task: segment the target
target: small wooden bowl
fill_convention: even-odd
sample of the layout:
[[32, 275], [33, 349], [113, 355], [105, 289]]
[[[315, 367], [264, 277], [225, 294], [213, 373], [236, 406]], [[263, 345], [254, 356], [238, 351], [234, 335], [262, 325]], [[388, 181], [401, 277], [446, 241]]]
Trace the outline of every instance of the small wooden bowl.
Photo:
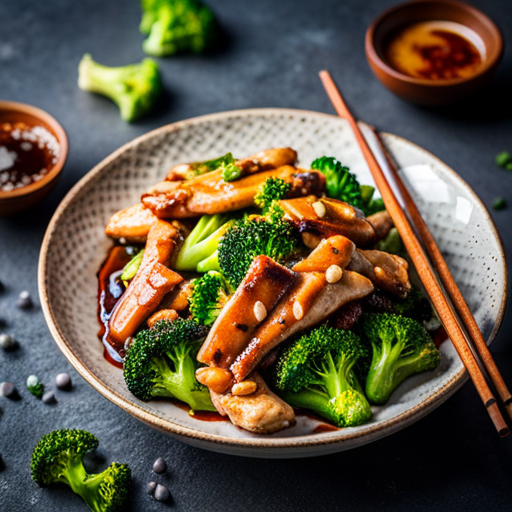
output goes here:
[[[395, 6], [381, 14], [370, 26], [367, 31], [365, 41], [366, 54], [371, 68], [381, 83], [398, 96], [413, 103], [424, 105], [440, 105], [447, 104], [468, 96], [483, 87], [490, 79], [501, 59], [504, 47], [502, 36], [498, 28], [488, 16], [470, 5], [453, 0], [416, 0]], [[486, 47], [485, 59], [480, 69], [472, 77], [441, 80], [434, 80], [415, 78], [401, 73], [389, 65], [384, 56], [385, 45], [391, 33], [407, 25], [418, 22], [435, 20], [455, 22], [467, 26], [480, 36]]]
[[14, 102], [0, 101], [0, 123], [11, 122], [22, 122], [32, 125], [43, 126], [55, 136], [60, 146], [59, 155], [56, 163], [43, 178], [36, 182], [11, 191], [0, 191], [0, 216], [6, 216], [21, 212], [33, 206], [45, 197], [55, 186], [67, 158], [68, 150], [68, 142], [66, 134], [61, 125], [50, 115], [41, 109], [28, 105]]

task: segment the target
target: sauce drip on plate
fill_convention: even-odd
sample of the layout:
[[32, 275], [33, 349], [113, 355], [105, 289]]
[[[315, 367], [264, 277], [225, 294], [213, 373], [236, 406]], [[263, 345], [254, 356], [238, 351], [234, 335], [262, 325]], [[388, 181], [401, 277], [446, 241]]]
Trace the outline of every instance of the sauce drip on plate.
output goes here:
[[7, 192], [27, 186], [38, 181], [44, 177], [56, 163], [59, 155], [60, 147], [58, 142], [54, 135], [45, 128], [37, 125], [29, 125], [23, 122], [5, 122], [0, 124], [0, 191]]
[[385, 57], [388, 63], [398, 71], [412, 77], [433, 80], [444, 80], [462, 78], [467, 78], [478, 72], [485, 56], [485, 45], [479, 36], [471, 29], [458, 23], [441, 21], [429, 21], [408, 25], [400, 29], [391, 35], [385, 48]]

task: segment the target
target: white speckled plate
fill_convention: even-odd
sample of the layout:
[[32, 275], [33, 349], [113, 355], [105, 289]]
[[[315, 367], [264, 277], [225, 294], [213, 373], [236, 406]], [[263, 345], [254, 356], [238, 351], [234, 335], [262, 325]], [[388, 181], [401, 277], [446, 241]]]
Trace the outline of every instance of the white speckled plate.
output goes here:
[[[375, 407], [372, 422], [361, 426], [325, 433], [312, 434], [316, 422], [300, 416], [297, 426], [271, 436], [257, 436], [241, 430], [226, 422], [207, 422], [196, 420], [175, 405], [161, 401], [145, 403], [134, 398], [125, 387], [121, 371], [110, 365], [103, 357], [103, 348], [97, 338], [96, 300], [97, 288], [96, 273], [111, 243], [104, 234], [104, 227], [113, 212], [138, 202], [141, 192], [164, 177], [170, 166], [176, 163], [206, 159], [231, 151], [236, 155], [245, 156], [269, 147], [290, 146], [298, 150], [301, 164], [307, 167], [315, 157], [326, 155], [336, 156], [359, 176], [362, 183], [372, 183], [369, 172], [347, 122], [334, 116], [305, 111], [278, 109], [256, 109], [215, 114], [179, 122], [160, 128], [125, 145], [99, 164], [77, 183], [62, 202], [49, 225], [42, 247], [39, 265], [39, 282], [41, 302], [48, 325], [59, 347], [78, 372], [98, 391], [117, 405], [147, 424], [191, 444], [215, 451], [258, 457], [298, 457], [325, 454], [353, 448], [391, 434], [420, 419], [453, 394], [466, 381], [466, 373], [451, 343], [446, 341], [441, 347], [441, 363], [435, 371], [418, 375], [402, 383], [385, 407]], [[427, 151], [397, 136], [386, 134], [382, 137], [407, 178], [421, 211], [430, 227], [488, 343], [495, 337], [503, 316], [506, 299], [507, 268], [499, 235], [485, 207], [467, 184], [451, 169]]]

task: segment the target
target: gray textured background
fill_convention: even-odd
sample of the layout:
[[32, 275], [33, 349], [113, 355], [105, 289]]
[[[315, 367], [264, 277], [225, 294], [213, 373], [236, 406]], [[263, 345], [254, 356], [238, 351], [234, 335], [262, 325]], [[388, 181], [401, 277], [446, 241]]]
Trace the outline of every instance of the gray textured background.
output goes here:
[[[470, 383], [425, 419], [398, 434], [353, 451], [315, 459], [272, 461], [237, 458], [194, 449], [143, 426], [100, 396], [73, 371], [52, 340], [38, 305], [30, 312], [20, 312], [14, 305], [18, 293], [25, 288], [37, 297], [36, 273], [39, 247], [51, 214], [70, 187], [98, 162], [122, 144], [151, 129], [173, 121], [218, 111], [252, 107], [290, 107], [332, 112], [316, 73], [326, 66], [334, 74], [358, 116], [383, 129], [404, 136], [430, 150], [459, 172], [489, 205], [498, 194], [512, 202], [512, 174], [494, 167], [494, 155], [505, 149], [512, 150], [511, 52], [507, 51], [492, 89], [458, 107], [436, 111], [411, 106], [390, 95], [373, 77], [364, 58], [364, 31], [373, 18], [395, 1], [373, 0], [258, 0], [210, 0], [226, 31], [225, 50], [209, 57], [181, 56], [160, 61], [167, 93], [158, 114], [131, 126], [120, 121], [117, 109], [105, 99], [82, 92], [76, 86], [78, 62], [85, 51], [104, 64], [119, 65], [142, 59], [142, 36], [137, 32], [140, 15], [138, 0], [46, 0], [0, 0], [0, 98], [33, 104], [49, 111], [64, 125], [70, 140], [70, 156], [58, 187], [42, 205], [16, 218], [0, 219], [0, 279], [8, 288], [0, 296], [0, 319], [6, 320], [5, 330], [17, 336], [23, 348], [12, 354], [0, 353], [0, 380], [14, 381], [21, 390], [22, 400], [13, 402], [0, 397], [0, 450], [5, 466], [0, 472], [0, 511], [7, 512], [30, 510], [45, 512], [86, 510], [84, 505], [68, 488], [40, 490], [28, 477], [31, 449], [41, 435], [55, 428], [74, 427], [89, 429], [100, 438], [99, 458], [129, 462], [134, 474], [131, 504], [125, 510], [142, 511], [164, 510], [169, 506], [152, 502], [144, 492], [145, 483], [152, 478], [151, 465], [156, 456], [166, 456], [170, 469], [166, 476], [157, 478], [168, 485], [173, 496], [172, 509], [181, 511], [232, 510], [277, 511], [300, 510], [509, 510], [512, 496], [512, 438], [498, 439]], [[46, 406], [24, 391], [25, 378], [34, 372], [48, 385], [59, 371], [70, 371], [76, 388], [70, 393], [60, 393], [58, 405]], [[507, 42], [512, 41], [512, 9], [509, 0], [476, 0], [472, 3], [484, 10], [500, 24]], [[492, 350], [505, 377], [512, 382], [511, 318], [509, 314]], [[512, 241], [509, 211], [493, 213], [508, 250]]]

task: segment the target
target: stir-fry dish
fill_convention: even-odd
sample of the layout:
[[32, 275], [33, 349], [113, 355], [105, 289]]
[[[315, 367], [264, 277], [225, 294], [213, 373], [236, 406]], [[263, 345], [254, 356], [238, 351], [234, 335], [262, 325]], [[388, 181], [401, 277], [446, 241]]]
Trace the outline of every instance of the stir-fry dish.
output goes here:
[[419, 288], [411, 285], [407, 255], [391, 219], [370, 185], [362, 185], [335, 157], [318, 157], [307, 170], [297, 166], [297, 154], [292, 148], [276, 148], [237, 160], [231, 153], [212, 160], [178, 165], [170, 169], [165, 179], [143, 194], [140, 203], [112, 215], [105, 232], [116, 242], [99, 273], [99, 316], [102, 327], [100, 334], [111, 359], [122, 365], [127, 388], [140, 400], [172, 399], [187, 403], [191, 411], [216, 411], [244, 430], [267, 435], [295, 425], [297, 412], [306, 410], [340, 428], [360, 425], [371, 420], [371, 405], [384, 405], [399, 385], [410, 375], [436, 368], [440, 355], [430, 331], [438, 327], [429, 302]]

